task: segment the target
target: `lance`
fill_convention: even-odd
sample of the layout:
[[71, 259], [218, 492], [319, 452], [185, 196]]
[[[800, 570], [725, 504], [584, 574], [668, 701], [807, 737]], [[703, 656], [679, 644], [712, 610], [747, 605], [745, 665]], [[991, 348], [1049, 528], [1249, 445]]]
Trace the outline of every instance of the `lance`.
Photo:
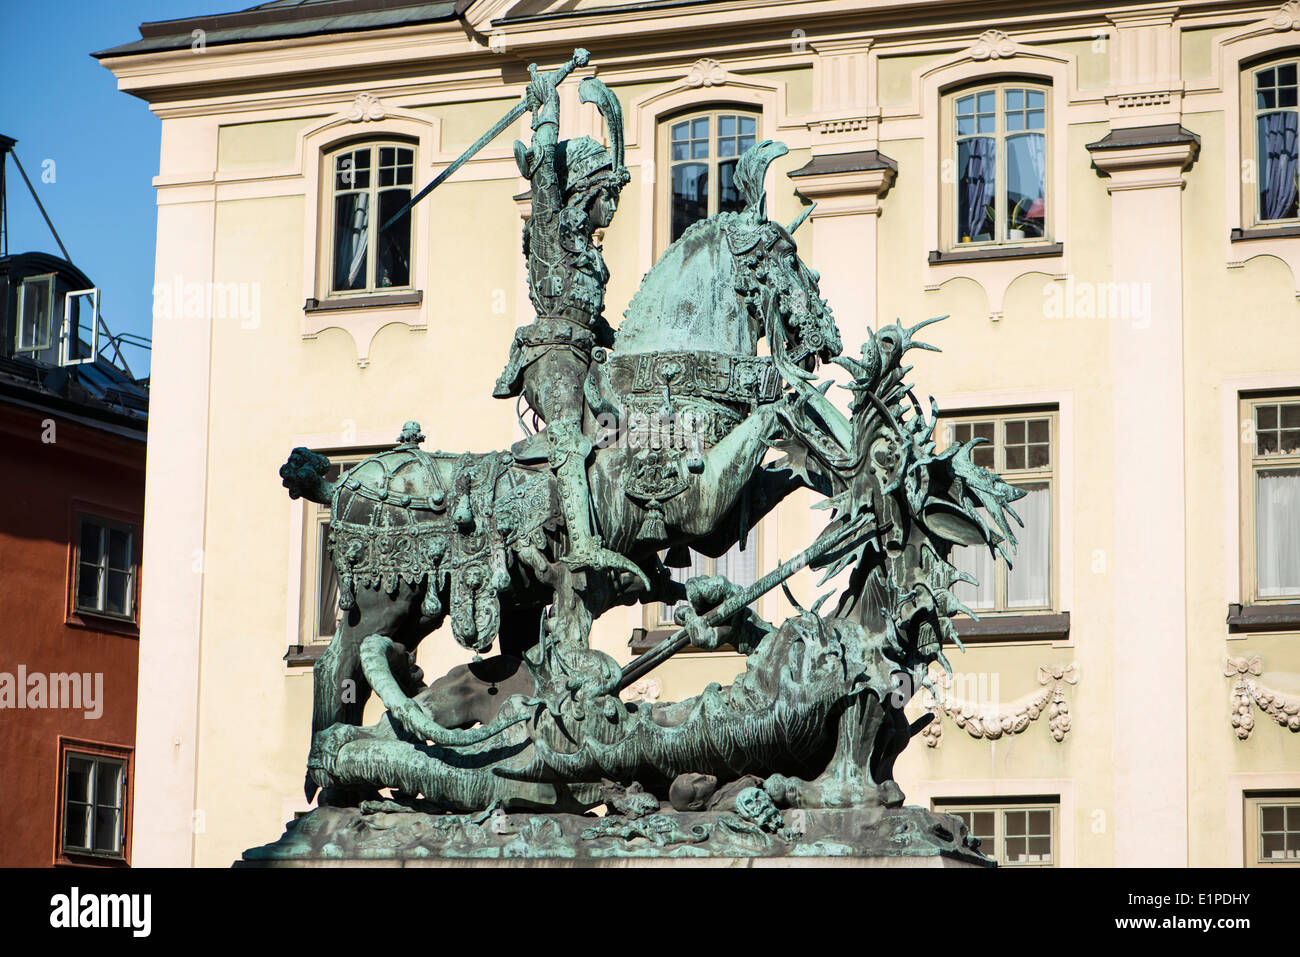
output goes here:
[[[700, 622], [705, 626], [715, 626], [729, 619], [743, 608], [794, 575], [812, 562], [836, 549], [848, 546], [865, 532], [874, 531], [875, 525], [864, 515], [829, 534], [825, 533], [807, 549], [779, 566], [711, 611], [700, 617]], [[686, 647], [690, 642], [689, 628], [683, 627], [624, 667], [615, 690], [620, 691]]]
[[[380, 227], [380, 232], [386, 230], [408, 213], [416, 204], [453, 174], [473, 156], [530, 109], [529, 99], [526, 94], [523, 99], [404, 206]], [[576, 68], [586, 66], [590, 55], [585, 49], [576, 48], [572, 57], [553, 74], [556, 86]]]

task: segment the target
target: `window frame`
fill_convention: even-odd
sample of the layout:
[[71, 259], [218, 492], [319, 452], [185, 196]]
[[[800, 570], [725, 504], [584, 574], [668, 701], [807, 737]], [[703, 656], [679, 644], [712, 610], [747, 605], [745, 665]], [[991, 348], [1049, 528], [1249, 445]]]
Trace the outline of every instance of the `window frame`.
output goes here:
[[[999, 77], [980, 77], [949, 87], [941, 92], [940, 131], [940, 250], [946, 253], [988, 250], [1051, 247], [1056, 243], [1056, 204], [1053, 200], [1054, 189], [1053, 158], [1054, 141], [1053, 132], [1054, 112], [1052, 79], [1045, 77], [1015, 74]], [[996, 128], [993, 135], [997, 143], [995, 207], [995, 225], [999, 235], [1006, 230], [1006, 169], [1008, 132], [1005, 128], [1005, 92], [1011, 89], [1032, 90], [1043, 93], [1044, 193], [1045, 206], [1042, 237], [1016, 239], [1009, 238], [962, 242], [958, 236], [957, 198], [960, 187], [956, 114], [958, 100], [992, 90], [996, 92]], [[948, 161], [953, 164], [952, 182], [945, 182], [944, 170]], [[1013, 135], [1039, 131], [1013, 131]]]
[[1263, 596], [1259, 595], [1258, 580], [1256, 528], [1256, 473], [1262, 469], [1293, 468], [1300, 469], [1300, 452], [1287, 455], [1279, 454], [1270, 458], [1259, 453], [1256, 440], [1257, 422], [1256, 408], [1267, 405], [1300, 404], [1300, 389], [1239, 394], [1238, 420], [1242, 425], [1242, 431], [1251, 438], [1249, 445], [1243, 440], [1240, 444], [1239, 466], [1240, 510], [1241, 522], [1239, 538], [1242, 596], [1246, 605], [1284, 605], [1300, 603], [1300, 591], [1280, 596]]
[[[1300, 206], [1295, 217], [1280, 219], [1263, 219], [1260, 204], [1260, 181], [1263, 174], [1263, 164], [1259, 152], [1256, 130], [1256, 122], [1261, 111], [1256, 106], [1256, 77], [1261, 71], [1292, 64], [1296, 65], [1298, 78], [1300, 78], [1300, 50], [1292, 49], [1285, 51], [1273, 51], [1255, 59], [1241, 63], [1239, 74], [1239, 98], [1241, 155], [1252, 164], [1255, 174], [1252, 182], [1241, 181], [1242, 218], [1246, 228], [1273, 229], [1300, 226]], [[1262, 112], [1278, 112], [1284, 109], [1289, 109], [1300, 117], [1300, 96], [1297, 106], [1290, 108], [1274, 108]]]
[[[419, 140], [399, 134], [389, 134], [348, 139], [332, 143], [322, 149], [319, 206], [320, 239], [318, 248], [317, 299], [324, 302], [343, 302], [416, 292], [417, 233], [414, 208], [406, 215], [410, 232], [408, 244], [408, 284], [400, 286], [380, 286], [374, 283], [378, 266], [379, 195], [382, 190], [396, 187], [381, 187], [379, 183], [379, 149], [387, 147], [410, 150], [411, 154], [412, 181], [409, 187], [411, 198], [417, 194], [416, 174], [420, 167]], [[340, 154], [352, 153], [367, 148], [371, 153], [371, 181], [366, 191], [371, 198], [370, 209], [375, 213], [367, 218], [367, 253], [366, 282], [362, 288], [338, 290], [334, 289], [335, 267], [335, 247], [337, 223], [336, 198], [340, 194], [335, 182], [335, 163]]]
[[[24, 277], [18, 281], [17, 308], [14, 329], [14, 356], [22, 355], [34, 358], [51, 349], [54, 342], [55, 320], [55, 300], [58, 290], [57, 274], [52, 272]], [[49, 307], [47, 312], [43, 339], [35, 345], [21, 346], [26, 297], [28, 288], [39, 283], [47, 286]]]
[[[138, 626], [139, 602], [139, 525], [129, 521], [107, 517], [79, 506], [74, 513], [73, 525], [70, 611], [75, 616], [107, 619]], [[83, 528], [87, 522], [97, 524], [101, 530], [101, 542], [106, 545], [106, 533], [111, 530], [124, 531], [129, 537], [129, 551], [130, 569], [114, 569], [109, 564], [109, 549], [105, 546], [99, 566], [101, 574], [99, 597], [101, 606], [105, 604], [105, 586], [108, 571], [126, 571], [130, 575], [126, 592], [129, 607], [126, 613], [113, 612], [104, 607], [95, 608], [81, 605], [81, 577], [83, 573], [83, 563], [81, 553]]]
[[[656, 179], [654, 244], [657, 257], [672, 244], [672, 171], [674, 164], [671, 159], [672, 127], [680, 123], [707, 117], [710, 121], [710, 155], [703, 162], [708, 166], [711, 185], [715, 187], [719, 181], [717, 171], [721, 159], [717, 152], [717, 142], [720, 135], [717, 119], [722, 116], [744, 116], [755, 120], [755, 144], [763, 141], [763, 111], [760, 105], [735, 102], [718, 101], [704, 104], [696, 104], [657, 119], [656, 169], [663, 171]], [[719, 200], [719, 189], [711, 188], [709, 194], [707, 217], [716, 214]], [[681, 162], [699, 162], [689, 159]]]
[[1264, 807], [1281, 806], [1295, 809], [1295, 813], [1300, 817], [1300, 791], [1271, 791], [1267, 792], [1247, 792], [1243, 794], [1244, 840], [1243, 853], [1244, 863], [1247, 868], [1279, 868], [1300, 867], [1300, 857], [1276, 859], [1264, 858], [1262, 854], [1262, 811]]
[[[1007, 562], [999, 555], [994, 558], [994, 606], [986, 609], [971, 608], [981, 618], [1053, 614], [1061, 612], [1061, 593], [1059, 578], [1061, 565], [1060, 466], [1060, 411], [1058, 406], [1035, 406], [1029, 407], [980, 410], [956, 410], [939, 414], [944, 449], [955, 440], [954, 430], [957, 425], [990, 422], [994, 425], [994, 463], [992, 470], [1011, 486], [1047, 484], [1050, 501], [1051, 525], [1048, 547], [1049, 565], [1047, 577], [1048, 603], [1042, 606], [1010, 607], [1007, 602]], [[1008, 470], [1005, 464], [1005, 423], [1012, 421], [1034, 421], [1044, 419], [1049, 421], [1049, 464], [1048, 468]], [[1013, 519], [1009, 519], [1013, 531], [1023, 531]], [[957, 546], [976, 548], [988, 546]]]
[[[982, 799], [978, 798], [934, 798], [931, 803], [933, 811], [957, 815], [992, 812], [994, 816], [993, 847], [989, 847], [986, 839], [981, 839], [981, 851], [996, 860], [999, 867], [1026, 868], [1044, 868], [1061, 867], [1061, 804], [1059, 796], [1046, 795], [1015, 798]], [[1011, 813], [1037, 811], [1044, 810], [1050, 812], [1050, 861], [1011, 862], [1006, 860], [1005, 846], [1006, 838], [1006, 814]], [[966, 824], [974, 837], [973, 819]]]
[[[57, 755], [56, 786], [56, 806], [54, 844], [55, 864], [97, 866], [129, 866], [131, 857], [132, 814], [131, 803], [134, 755], [134, 748], [60, 736]], [[122, 770], [120, 790], [118, 849], [114, 851], [94, 850], [93, 812], [88, 847], [73, 847], [66, 844], [66, 830], [68, 818], [67, 768], [72, 756], [94, 762], [96, 776], [100, 762], [117, 764]], [[89, 809], [100, 806], [94, 802], [96, 781], [92, 779], [88, 786], [92, 800]]]

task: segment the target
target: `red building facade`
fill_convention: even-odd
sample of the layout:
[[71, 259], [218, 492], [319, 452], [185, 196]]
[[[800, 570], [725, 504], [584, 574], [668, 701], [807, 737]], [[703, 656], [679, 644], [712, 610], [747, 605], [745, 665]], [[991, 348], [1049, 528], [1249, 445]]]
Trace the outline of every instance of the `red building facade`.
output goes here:
[[[99, 336], [69, 346], [77, 326], [68, 324], [67, 298], [94, 287], [72, 264], [44, 254], [0, 257], [0, 468], [5, 490], [0, 497], [0, 834], [0, 866], [128, 866], [131, 859], [131, 795], [135, 738], [147, 384], [134, 378], [121, 360], [110, 361], [98, 346]], [[90, 322], [97, 324], [97, 295]]]

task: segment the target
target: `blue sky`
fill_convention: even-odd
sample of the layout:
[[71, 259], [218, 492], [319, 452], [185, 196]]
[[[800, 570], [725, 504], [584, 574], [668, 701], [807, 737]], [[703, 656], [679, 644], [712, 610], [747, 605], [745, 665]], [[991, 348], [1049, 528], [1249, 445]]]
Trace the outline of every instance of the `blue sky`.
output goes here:
[[[0, 0], [0, 132], [17, 139], [17, 154], [74, 262], [101, 288], [102, 311], [110, 330], [151, 336], [156, 207], [152, 179], [158, 172], [160, 123], [141, 99], [117, 91], [115, 78], [89, 54], [139, 38], [139, 23], [241, 9], [254, 5], [255, 0]], [[10, 253], [37, 250], [58, 254], [58, 248], [11, 160], [7, 166]], [[148, 354], [132, 349], [127, 358], [137, 375], [148, 374]]]

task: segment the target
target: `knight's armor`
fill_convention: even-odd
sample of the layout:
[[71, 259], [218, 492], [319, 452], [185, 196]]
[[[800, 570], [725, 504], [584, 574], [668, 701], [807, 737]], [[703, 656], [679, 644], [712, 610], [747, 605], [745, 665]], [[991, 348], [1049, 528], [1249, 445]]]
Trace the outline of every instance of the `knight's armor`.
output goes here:
[[499, 399], [521, 395], [546, 424], [549, 462], [556, 475], [570, 544], [565, 560], [576, 568], [636, 568], [630, 562], [605, 548], [593, 529], [586, 464], [594, 446], [582, 433], [585, 381], [595, 347], [612, 347], [613, 333], [603, 316], [604, 292], [610, 274], [591, 235], [612, 217], [619, 191], [629, 178], [622, 156], [622, 119], [616, 98], [597, 79], [585, 79], [580, 90], [583, 100], [596, 103], [609, 124], [613, 154], [588, 137], [558, 142], [558, 102], [552, 78], [536, 73], [528, 94], [534, 99], [533, 138], [529, 148], [516, 141], [514, 154], [521, 173], [531, 182], [532, 211], [524, 230], [523, 250], [528, 264], [528, 292], [538, 319], [516, 331], [507, 364], [493, 391]]

